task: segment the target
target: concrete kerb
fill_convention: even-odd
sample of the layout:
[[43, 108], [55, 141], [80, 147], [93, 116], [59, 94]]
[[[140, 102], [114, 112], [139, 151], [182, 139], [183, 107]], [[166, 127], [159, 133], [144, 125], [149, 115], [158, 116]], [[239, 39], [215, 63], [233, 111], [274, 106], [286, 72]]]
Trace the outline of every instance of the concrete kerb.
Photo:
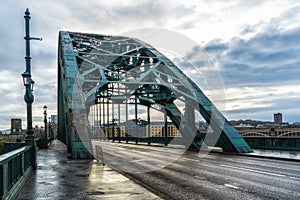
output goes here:
[[300, 162], [300, 160], [298, 159], [289, 158], [283, 157], [277, 157], [271, 156], [261, 155], [253, 154], [249, 153], [249, 154], [240, 153], [236, 153], [222, 152], [215, 152], [211, 151], [210, 153], [222, 154], [231, 155], [238, 156], [251, 157], [264, 158], [269, 159], [280, 160], [291, 161], [296, 162]]

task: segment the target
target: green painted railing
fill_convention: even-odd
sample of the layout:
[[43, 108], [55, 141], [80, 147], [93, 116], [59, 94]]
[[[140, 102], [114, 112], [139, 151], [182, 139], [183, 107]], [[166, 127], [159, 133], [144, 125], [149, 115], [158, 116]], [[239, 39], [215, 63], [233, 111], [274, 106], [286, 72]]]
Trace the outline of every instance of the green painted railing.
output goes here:
[[279, 150], [298, 151], [300, 151], [300, 138], [296, 137], [292, 138], [294, 137], [244, 137], [244, 138], [251, 148], [256, 149], [260, 149]]
[[15, 199], [28, 178], [32, 169], [32, 167], [30, 163], [30, 156], [32, 148], [31, 146], [25, 146], [7, 153], [0, 156], [0, 193], [1, 199]]

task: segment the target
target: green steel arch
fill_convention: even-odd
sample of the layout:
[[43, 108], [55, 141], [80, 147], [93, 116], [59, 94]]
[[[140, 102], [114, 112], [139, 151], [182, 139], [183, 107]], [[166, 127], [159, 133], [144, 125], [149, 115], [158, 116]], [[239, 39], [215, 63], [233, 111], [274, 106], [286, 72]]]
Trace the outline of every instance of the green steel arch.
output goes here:
[[[74, 158], [85, 157], [90, 157], [91, 148], [89, 135], [90, 129], [87, 116], [90, 106], [96, 103], [111, 103], [126, 104], [133, 103], [142, 105], [160, 110], [166, 114], [177, 128], [180, 129], [183, 138], [193, 139], [195, 130], [195, 123], [194, 110], [197, 110], [210, 125], [215, 132], [220, 132], [220, 136], [217, 143], [225, 152], [234, 152], [243, 153], [252, 152], [252, 150], [236, 130], [230, 124], [221, 113], [194, 82], [188, 77], [172, 62], [158, 51], [151, 46], [139, 40], [133, 38], [118, 36], [111, 36], [60, 31], [59, 36], [58, 61], [58, 131], [59, 139], [66, 143], [70, 152]], [[183, 114], [174, 102], [177, 99], [185, 103], [185, 110]]]

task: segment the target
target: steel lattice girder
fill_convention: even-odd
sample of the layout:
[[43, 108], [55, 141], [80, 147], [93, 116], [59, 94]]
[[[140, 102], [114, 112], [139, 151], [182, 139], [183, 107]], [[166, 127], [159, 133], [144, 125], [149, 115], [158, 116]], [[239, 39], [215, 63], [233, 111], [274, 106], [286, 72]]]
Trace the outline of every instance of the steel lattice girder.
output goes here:
[[[221, 132], [218, 144], [227, 152], [252, 152], [252, 150], [240, 135], [230, 124], [221, 113], [205, 95], [197, 85], [188, 77], [173, 63], [167, 58], [151, 46], [141, 41], [131, 38], [119, 36], [111, 36], [70, 32], [59, 32], [58, 94], [59, 134], [63, 136], [62, 140], [68, 143], [73, 128], [69, 118], [74, 117], [74, 113], [78, 114], [98, 101], [109, 101], [119, 103], [130, 103], [131, 99], [137, 103], [155, 108], [164, 110], [177, 128], [180, 129], [180, 123], [183, 119], [183, 115], [174, 103], [175, 98], [187, 102], [189, 107], [198, 111], [214, 130]], [[190, 137], [193, 128], [185, 125], [183, 137]], [[88, 124], [87, 117], [82, 117], [81, 122]], [[84, 131], [90, 131], [86, 128]]]

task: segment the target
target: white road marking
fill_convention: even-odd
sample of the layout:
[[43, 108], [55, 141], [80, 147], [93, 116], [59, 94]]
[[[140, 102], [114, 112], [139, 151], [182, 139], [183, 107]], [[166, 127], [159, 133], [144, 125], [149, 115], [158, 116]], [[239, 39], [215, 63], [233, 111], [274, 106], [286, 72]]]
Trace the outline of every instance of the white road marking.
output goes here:
[[182, 160], [193, 161], [199, 161], [197, 160], [187, 158], [182, 158]]
[[289, 177], [290, 179], [299, 180], [300, 180], [300, 178], [298, 177]]
[[223, 184], [227, 187], [234, 188], [235, 189], [239, 189], [239, 187], [233, 185], [227, 184]]
[[236, 169], [241, 170], [253, 172], [263, 174], [274, 176], [281, 177], [286, 177], [286, 175], [274, 173], [267, 172], [258, 170], [254, 170], [247, 168], [239, 167], [228, 165], [220, 165], [223, 167], [227, 167]]

